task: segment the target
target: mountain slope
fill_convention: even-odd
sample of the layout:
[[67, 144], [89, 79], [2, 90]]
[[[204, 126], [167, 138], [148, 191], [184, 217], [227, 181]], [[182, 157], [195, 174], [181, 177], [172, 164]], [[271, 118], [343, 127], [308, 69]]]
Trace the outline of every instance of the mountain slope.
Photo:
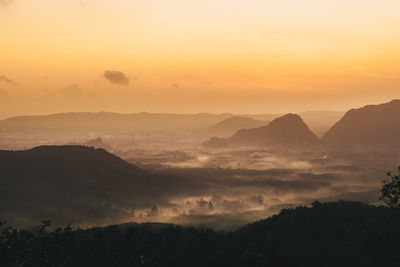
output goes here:
[[399, 240], [400, 230], [398, 226], [400, 222], [400, 209], [371, 206], [355, 202], [345, 202], [323, 203], [315, 202], [311, 208], [305, 207], [298, 207], [294, 209], [284, 210], [277, 215], [267, 219], [248, 225], [237, 231], [243, 247], [249, 247], [257, 251], [268, 251], [272, 249], [280, 255], [284, 255], [300, 266], [397, 266], [400, 259], [398, 251], [400, 244]]
[[169, 194], [185, 194], [185, 187], [198, 188], [198, 185], [176, 177], [168, 176], [154, 175], [128, 163], [104, 150], [80, 146], [46, 146], [24, 151], [0, 151], [0, 217], [19, 224], [30, 221], [36, 221], [48, 218], [58, 223], [68, 223], [71, 219], [78, 223], [101, 223], [132, 218], [134, 209], [141, 208], [149, 208], [154, 205], [169, 206], [167, 198]]
[[300, 116], [293, 114], [288, 114], [272, 121], [269, 125], [252, 129], [244, 129], [239, 131], [227, 140], [229, 144], [236, 145], [253, 145], [260, 146], [264, 145], [271, 146], [295, 146], [314, 145], [318, 143], [319, 141], [315, 134], [311, 132], [303, 121]]
[[330, 144], [341, 145], [357, 145], [400, 144], [400, 100], [394, 100], [390, 102], [378, 105], [370, 105], [357, 109], [353, 109], [347, 112], [340, 121], [335, 124], [322, 138], [323, 141]]

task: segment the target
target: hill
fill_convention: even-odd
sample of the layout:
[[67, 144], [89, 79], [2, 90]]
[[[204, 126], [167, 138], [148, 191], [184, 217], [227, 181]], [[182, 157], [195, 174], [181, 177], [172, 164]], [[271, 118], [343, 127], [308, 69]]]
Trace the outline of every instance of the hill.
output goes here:
[[237, 233], [243, 242], [243, 246], [255, 251], [264, 251], [273, 250], [280, 255], [284, 255], [300, 266], [395, 266], [400, 257], [396, 251], [400, 246], [400, 230], [398, 226], [400, 222], [400, 209], [370, 206], [356, 202], [343, 202], [323, 203], [315, 202], [312, 207], [300, 207], [293, 209], [284, 210], [279, 214], [265, 220], [254, 223], [240, 229]]
[[[240, 130], [231, 137], [226, 140], [226, 144], [232, 146], [264, 146], [281, 147], [286, 146], [295, 147], [310, 146], [318, 144], [319, 140], [317, 136], [309, 130], [307, 126], [303, 121], [300, 116], [293, 114], [288, 114], [274, 120], [268, 125], [257, 128]], [[224, 144], [223, 140], [214, 138], [203, 144], [207, 145], [211, 145], [215, 143]]]
[[208, 133], [214, 136], [221, 137], [227, 137], [231, 136], [239, 130], [242, 129], [254, 128], [269, 124], [267, 123], [269, 122], [257, 120], [252, 118], [238, 116], [234, 116], [226, 119], [212, 126], [208, 129]]
[[15, 266], [16, 261], [23, 266], [33, 266], [29, 263], [35, 262], [37, 266], [115, 266], [202, 266], [226, 266], [237, 267], [241, 266], [302, 267], [334, 267], [338, 266], [349, 267], [380, 266], [397, 267], [400, 260], [398, 250], [400, 246], [400, 209], [371, 206], [355, 202], [345, 202], [323, 203], [315, 202], [312, 207], [300, 207], [284, 210], [272, 217], [246, 226], [234, 232], [218, 232], [205, 228], [184, 227], [168, 224], [129, 224], [99, 228], [82, 229], [73, 230], [69, 227], [47, 232], [45, 225], [29, 231], [24, 230], [18, 231], [0, 224], [0, 266]]
[[167, 198], [169, 194], [184, 194], [186, 191], [185, 187], [196, 188], [200, 186], [181, 178], [151, 174], [138, 167], [132, 165], [102, 149], [97, 149], [81, 146], [45, 146], [23, 151], [0, 151], [0, 217], [19, 225], [47, 218], [51, 219], [58, 224], [72, 222], [86, 224], [94, 223], [103, 224], [110, 221], [129, 220], [133, 218], [135, 209], [150, 208], [154, 205], [169, 206]]
[[341, 145], [368, 145], [372, 146], [377, 145], [387, 145], [400, 144], [400, 126], [399, 122], [400, 116], [400, 100], [394, 100], [390, 102], [378, 105], [368, 105], [362, 108], [349, 110], [343, 117], [343, 118], [330, 128], [328, 132], [323, 136], [322, 140], [328, 144]]

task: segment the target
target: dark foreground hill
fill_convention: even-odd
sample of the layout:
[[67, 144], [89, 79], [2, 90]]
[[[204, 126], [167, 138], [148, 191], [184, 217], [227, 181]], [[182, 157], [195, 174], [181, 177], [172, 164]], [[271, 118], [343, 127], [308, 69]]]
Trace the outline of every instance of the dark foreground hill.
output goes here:
[[179, 195], [184, 194], [187, 188], [200, 188], [198, 184], [176, 177], [151, 174], [135, 166], [130, 164], [102, 149], [96, 149], [83, 146], [45, 146], [23, 151], [0, 151], [0, 218], [6, 218], [11, 222], [22, 225], [45, 218], [50, 218], [57, 223], [66, 223], [71, 222], [83, 224], [100, 224], [109, 223], [109, 220], [130, 220], [135, 209], [151, 208], [154, 204], [169, 206], [167, 199], [169, 194]]
[[316, 202], [312, 208], [302, 207], [282, 211], [279, 215], [249, 225], [241, 229], [237, 233], [244, 245], [250, 250], [261, 252], [271, 250], [292, 260], [300, 266], [398, 266], [400, 255], [398, 251], [400, 247], [400, 208], [375, 207], [355, 202], [340, 202], [323, 204]]
[[14, 230], [3, 225], [0, 229], [0, 265], [5, 267], [12, 266], [172, 266], [208, 266], [212, 267], [235, 266], [241, 267], [262, 266], [281, 267], [285, 266], [312, 267], [330, 267], [399, 266], [400, 258], [400, 208], [375, 207], [353, 202], [337, 202], [335, 203], [314, 203], [312, 208], [302, 207], [285, 210], [279, 214], [263, 221], [256, 222], [231, 233], [218, 232], [203, 228], [190, 228], [164, 224], [131, 224], [83, 230], [73, 230], [69, 227], [48, 232], [45, 228], [46, 224], [33, 230]]
[[325, 143], [337, 145], [370, 145], [370, 146], [382, 144], [392, 145], [395, 144], [400, 145], [400, 100], [394, 100], [388, 103], [377, 105], [370, 105], [357, 109], [352, 109], [346, 113], [342, 119], [338, 122], [324, 135], [322, 139]]

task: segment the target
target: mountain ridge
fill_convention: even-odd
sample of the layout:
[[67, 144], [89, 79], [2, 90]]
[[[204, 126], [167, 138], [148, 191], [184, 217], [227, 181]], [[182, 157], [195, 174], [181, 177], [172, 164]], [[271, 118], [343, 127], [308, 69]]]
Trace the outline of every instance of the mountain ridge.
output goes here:
[[400, 100], [396, 99], [389, 102], [376, 105], [367, 105], [363, 107], [350, 109], [336, 124], [332, 126], [322, 138], [323, 142], [328, 144], [347, 145], [367, 145], [390, 144], [400, 144], [400, 127], [397, 126], [400, 118]]
[[44, 218], [50, 218], [58, 224], [67, 224], [71, 219], [80, 224], [93, 223], [104, 223], [131, 219], [135, 209], [149, 209], [155, 204], [166, 207], [172, 206], [167, 197], [173, 195], [185, 195], [187, 192], [186, 188], [203, 188], [196, 182], [170, 175], [153, 174], [127, 162], [103, 149], [99, 149], [83, 146], [40, 146], [28, 150], [10, 151], [0, 150], [0, 216], [17, 224], [22, 224], [27, 221], [38, 221]]
[[[319, 139], [307, 126], [299, 115], [290, 113], [271, 121], [268, 125], [250, 129], [242, 129], [238, 131], [233, 135], [225, 140], [227, 146], [302, 146], [315, 145], [319, 143]], [[220, 147], [223, 146], [223, 140], [219, 138], [212, 138], [203, 144], [207, 146], [211, 146], [218, 143]]]

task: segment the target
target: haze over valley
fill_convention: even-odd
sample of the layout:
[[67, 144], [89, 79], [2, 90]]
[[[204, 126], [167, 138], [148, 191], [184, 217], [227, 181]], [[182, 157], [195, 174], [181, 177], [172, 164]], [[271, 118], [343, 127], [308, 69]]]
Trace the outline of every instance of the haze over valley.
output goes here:
[[70, 113], [41, 116], [14, 117], [0, 121], [2, 157], [2, 212], [14, 225], [28, 225], [43, 218], [50, 218], [57, 224], [75, 223], [81, 225], [152, 221], [194, 225], [204, 224], [219, 229], [226, 228], [233, 229], [247, 223], [273, 215], [284, 208], [310, 204], [314, 201], [354, 200], [372, 204], [378, 203], [379, 188], [387, 170], [396, 168], [400, 160], [398, 149], [400, 142], [394, 122], [400, 113], [400, 101], [395, 100], [381, 105], [368, 106], [348, 111], [318, 137], [306, 123], [321, 129], [322, 121], [332, 122], [333, 112], [308, 112], [297, 114], [256, 115], [208, 114], [160, 114]]

